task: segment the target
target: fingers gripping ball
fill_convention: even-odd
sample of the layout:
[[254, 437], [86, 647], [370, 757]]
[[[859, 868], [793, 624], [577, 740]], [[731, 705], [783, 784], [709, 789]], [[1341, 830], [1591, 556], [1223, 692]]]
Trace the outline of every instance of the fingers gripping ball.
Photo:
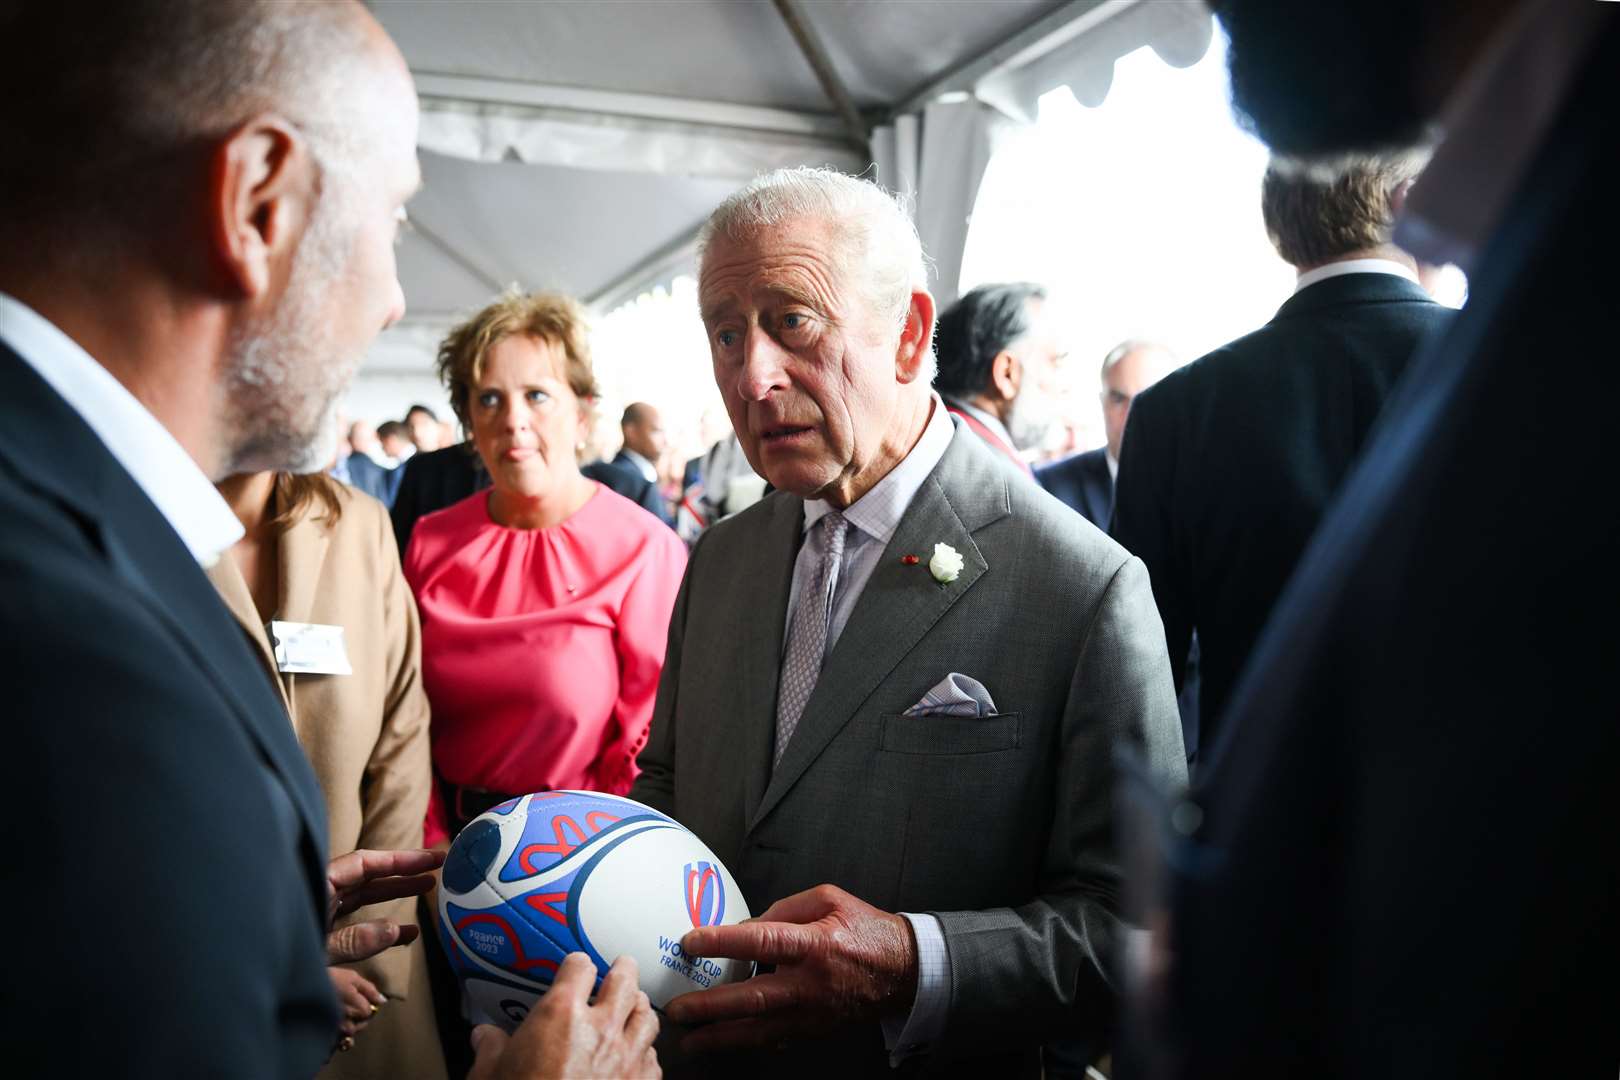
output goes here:
[[501, 803], [472, 822], [457, 836], [446, 858], [438, 900], [438, 931], [463, 987], [469, 1019], [513, 1030], [547, 988], [565, 955], [584, 951], [596, 965], [598, 985], [617, 955], [630, 955], [638, 962], [641, 986], [657, 1010], [678, 994], [740, 980], [753, 974], [750, 962], [686, 957], [678, 941], [694, 927], [738, 923], [751, 914], [731, 874], [696, 836], [671, 819], [633, 800], [597, 793], [552, 790]]

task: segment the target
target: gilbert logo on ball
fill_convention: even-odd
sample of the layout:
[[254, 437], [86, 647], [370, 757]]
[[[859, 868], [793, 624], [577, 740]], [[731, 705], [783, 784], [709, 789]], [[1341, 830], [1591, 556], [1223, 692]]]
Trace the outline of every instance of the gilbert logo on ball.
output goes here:
[[753, 972], [749, 962], [686, 957], [678, 941], [691, 928], [741, 922], [750, 913], [730, 873], [696, 836], [665, 815], [632, 800], [599, 793], [552, 790], [504, 802], [474, 820], [459, 834], [447, 855], [438, 900], [440, 937], [464, 988], [469, 1018], [513, 1028], [548, 986], [564, 955], [578, 950], [592, 957], [601, 978], [618, 955], [630, 955], [638, 961], [641, 987], [659, 1010], [676, 995], [746, 978]]

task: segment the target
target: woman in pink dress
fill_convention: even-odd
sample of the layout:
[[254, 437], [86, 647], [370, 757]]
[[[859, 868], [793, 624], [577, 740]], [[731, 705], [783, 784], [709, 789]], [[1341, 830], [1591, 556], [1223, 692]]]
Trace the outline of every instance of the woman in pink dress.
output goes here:
[[431, 741], [437, 784], [427, 817], [427, 843], [442, 843], [474, 816], [512, 795], [561, 787], [626, 793], [638, 771], [634, 761], [646, 738], [664, 655], [669, 618], [685, 565], [685, 549], [671, 529], [641, 507], [580, 474], [575, 454], [587, 434], [596, 387], [589, 358], [583, 313], [563, 297], [507, 295], [452, 331], [439, 350], [438, 372], [493, 481], [493, 488], [423, 518], [414, 527], [403, 568], [421, 613], [423, 682], [432, 708]]

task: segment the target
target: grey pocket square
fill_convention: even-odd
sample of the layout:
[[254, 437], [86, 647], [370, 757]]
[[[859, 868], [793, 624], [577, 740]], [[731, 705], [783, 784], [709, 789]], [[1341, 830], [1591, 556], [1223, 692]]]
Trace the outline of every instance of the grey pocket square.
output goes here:
[[982, 683], [970, 677], [953, 672], [927, 692], [916, 704], [905, 710], [904, 716], [937, 716], [978, 717], [994, 715], [997, 711], [989, 693]]

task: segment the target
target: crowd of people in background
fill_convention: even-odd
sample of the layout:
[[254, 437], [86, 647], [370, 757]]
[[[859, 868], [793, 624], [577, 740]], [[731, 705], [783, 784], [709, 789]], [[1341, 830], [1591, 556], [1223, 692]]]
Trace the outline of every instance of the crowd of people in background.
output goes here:
[[[1436, 53], [1353, 4], [1321, 5], [1342, 35], [1389, 50], [1380, 84], [1441, 95], [1475, 67], [1452, 138], [1431, 161], [1434, 100], [1345, 93], [1363, 73], [1263, 5], [1227, 0], [1235, 96], [1277, 152], [1255, 198], [1296, 287], [1263, 327], [1187, 363], [1147, 337], [1077, 358], [1040, 282], [986, 283], [937, 311], [924, 250], [904, 205], [873, 182], [824, 168], [761, 175], [719, 203], [698, 238], [699, 310], [731, 431], [708, 446], [671, 446], [658, 402], [627, 403], [611, 456], [587, 452], [600, 393], [584, 309], [565, 295], [508, 291], [451, 329], [436, 357], [452, 421], [423, 404], [375, 427], [333, 412], [368, 343], [405, 311], [390, 246], [419, 176], [413, 86], [402, 57], [362, 5], [176, 4], [164, 21], [112, 9], [108, 30], [35, 9], [9, 29], [49, 44], [39, 55], [0, 44], [0, 103], [37, 84], [91, 144], [0, 178], [0, 569], [16, 738], [7, 923], [17, 931], [0, 1019], [8, 1047], [49, 1039], [65, 1073], [399, 1076], [964, 1074], [1529, 1076], [1551, 1058], [1580, 1058], [1570, 1075], [1614, 1075], [1613, 992], [1585, 984], [1615, 951], [1616, 863], [1601, 840], [1612, 811], [1611, 624], [1613, 501], [1567, 497], [1607, 431], [1596, 397], [1541, 385], [1525, 358], [1588, 347], [1605, 332], [1615, 228], [1613, 115], [1587, 107], [1620, 56], [1620, 24], [1608, 13], [1448, 5], [1458, 48]], [[512, 796], [566, 787], [632, 796], [695, 831], [733, 873], [756, 918], [691, 930], [685, 952], [757, 962], [753, 979], [678, 996], [661, 1013], [684, 1037], [653, 1048], [660, 1021], [622, 960], [596, 982], [570, 958], [551, 992], [509, 1036], [464, 1013], [423, 897], [458, 830]], [[1061, 390], [1096, 380], [1106, 442], [1050, 461]], [[108, 975], [141, 982], [81, 1038], [64, 1010]], [[1478, 273], [1462, 315], [1434, 302], [1422, 283], [1451, 256]], [[126, 192], [96, 170], [132, 139], [168, 148]], [[1492, 108], [1492, 89], [1542, 79], [1539, 117]], [[55, 147], [6, 104], [4, 142]]]

